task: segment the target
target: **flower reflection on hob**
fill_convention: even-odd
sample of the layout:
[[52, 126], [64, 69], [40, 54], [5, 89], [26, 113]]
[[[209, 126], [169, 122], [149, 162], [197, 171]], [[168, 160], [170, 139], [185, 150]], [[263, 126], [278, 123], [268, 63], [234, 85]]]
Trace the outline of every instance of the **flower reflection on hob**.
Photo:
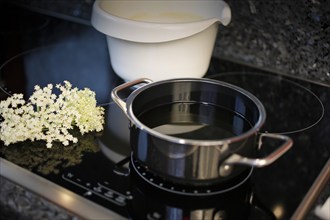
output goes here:
[[82, 135], [80, 133], [78, 130], [73, 130], [72, 132], [79, 139], [78, 143], [74, 143], [64, 147], [61, 143], [57, 142], [54, 143], [52, 148], [45, 148], [45, 141], [37, 141], [33, 142], [27, 141], [12, 144], [8, 146], [4, 146], [3, 142], [0, 142], [0, 154], [6, 159], [31, 171], [40, 173], [46, 175], [53, 173], [58, 174], [61, 169], [79, 164], [82, 160], [83, 154], [87, 152], [98, 152], [99, 148], [96, 139], [96, 133], [90, 133]]

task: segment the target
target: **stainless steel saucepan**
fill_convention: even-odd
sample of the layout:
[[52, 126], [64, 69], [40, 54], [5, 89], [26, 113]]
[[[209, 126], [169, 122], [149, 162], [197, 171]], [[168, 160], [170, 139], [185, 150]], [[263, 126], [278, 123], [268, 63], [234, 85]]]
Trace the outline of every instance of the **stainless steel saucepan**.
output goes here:
[[[175, 183], [194, 185], [205, 185], [217, 183], [229, 180], [254, 167], [264, 167], [274, 162], [292, 147], [293, 142], [290, 137], [278, 134], [263, 133], [259, 132], [266, 118], [266, 113], [263, 105], [255, 96], [239, 87], [223, 82], [209, 79], [191, 78], [180, 78], [154, 82], [148, 79], [139, 79], [116, 87], [112, 92], [112, 98], [126, 114], [130, 122], [130, 142], [133, 156], [144, 166], [161, 177]], [[271, 153], [262, 158], [255, 158], [263, 145], [261, 141], [265, 138], [275, 139], [275, 144], [280, 140], [279, 146]], [[120, 97], [119, 93], [129, 88], [135, 89], [129, 96], [126, 101]]]

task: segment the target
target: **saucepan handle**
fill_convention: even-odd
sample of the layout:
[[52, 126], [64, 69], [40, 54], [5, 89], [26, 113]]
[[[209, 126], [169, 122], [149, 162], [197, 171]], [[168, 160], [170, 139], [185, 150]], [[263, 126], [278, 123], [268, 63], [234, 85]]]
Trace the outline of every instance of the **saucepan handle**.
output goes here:
[[111, 96], [113, 100], [122, 110], [126, 115], [127, 113], [126, 102], [121, 98], [119, 97], [118, 93], [123, 90], [127, 89], [140, 84], [148, 84], [153, 82], [152, 80], [145, 78], [141, 78], [130, 82], [125, 83], [114, 88], [111, 93]]
[[292, 147], [293, 143], [292, 139], [290, 137], [283, 135], [279, 134], [265, 133], [260, 134], [258, 145], [259, 143], [259, 149], [262, 145], [262, 142], [264, 138], [271, 138], [276, 139], [283, 140], [283, 143], [276, 149], [271, 153], [265, 157], [263, 158], [249, 158], [236, 154], [231, 155], [231, 156], [223, 163], [227, 165], [236, 164], [246, 165], [254, 167], [263, 167], [269, 165], [275, 161], [284, 154]]

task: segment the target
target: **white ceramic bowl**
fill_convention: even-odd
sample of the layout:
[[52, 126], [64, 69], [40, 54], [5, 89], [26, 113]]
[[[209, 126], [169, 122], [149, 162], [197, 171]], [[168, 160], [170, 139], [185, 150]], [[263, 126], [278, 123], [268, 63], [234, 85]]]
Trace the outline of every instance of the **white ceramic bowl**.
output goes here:
[[144, 77], [156, 81], [173, 78], [192, 77], [201, 77], [205, 75], [209, 65], [217, 33], [219, 23], [226, 25], [230, 22], [231, 16], [231, 12], [229, 6], [224, 2], [220, 0], [212, 1], [175, 1], [171, 0], [161, 1], [157, 0], [137, 1], [112, 1], [108, 0], [102, 1], [98, 0], [94, 2], [91, 21], [93, 26], [99, 31], [105, 34], [107, 38], [111, 64], [116, 74], [126, 81], [130, 81]]

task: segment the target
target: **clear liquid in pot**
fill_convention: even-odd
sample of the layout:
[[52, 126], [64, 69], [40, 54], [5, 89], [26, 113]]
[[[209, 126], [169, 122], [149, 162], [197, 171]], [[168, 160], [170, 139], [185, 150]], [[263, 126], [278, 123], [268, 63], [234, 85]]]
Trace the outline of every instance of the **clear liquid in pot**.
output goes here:
[[205, 140], [219, 140], [239, 135], [251, 129], [251, 125], [243, 116], [222, 107], [217, 106], [205, 103], [170, 103], [172, 104], [162, 105], [143, 112], [138, 118], [146, 126], [160, 133], [184, 139]]

